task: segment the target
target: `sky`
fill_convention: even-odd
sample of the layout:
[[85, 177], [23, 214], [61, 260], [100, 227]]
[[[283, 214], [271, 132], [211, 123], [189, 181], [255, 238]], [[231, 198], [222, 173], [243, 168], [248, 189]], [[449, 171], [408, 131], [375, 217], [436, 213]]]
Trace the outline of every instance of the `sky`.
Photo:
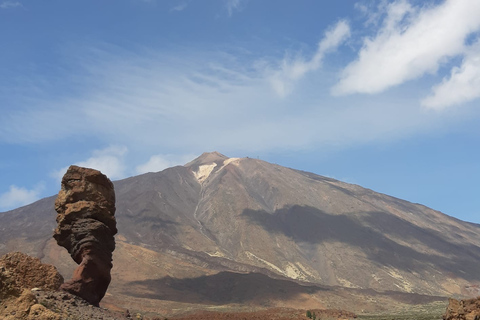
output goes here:
[[419, 1], [409, 0], [346, 0], [326, 1], [304, 0], [88, 0], [76, 1], [0, 0], [0, 211], [7, 211], [58, 193], [61, 177], [70, 164], [96, 168], [115, 180], [184, 164], [204, 152], [217, 151], [231, 157], [250, 157], [327, 176], [430, 207], [465, 221], [480, 223], [480, 14], [480, 0]]

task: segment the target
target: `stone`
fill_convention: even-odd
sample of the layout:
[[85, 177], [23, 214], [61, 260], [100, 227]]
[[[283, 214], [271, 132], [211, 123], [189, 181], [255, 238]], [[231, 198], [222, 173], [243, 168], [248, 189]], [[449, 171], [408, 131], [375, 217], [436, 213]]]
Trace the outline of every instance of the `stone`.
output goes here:
[[443, 316], [443, 320], [480, 320], [480, 297], [476, 298], [464, 300], [449, 299], [449, 303], [446, 310], [445, 314]]
[[56, 268], [51, 265], [41, 263], [40, 259], [32, 257], [20, 252], [15, 252], [9, 253], [0, 258], [0, 299], [3, 299], [11, 297], [18, 297], [24, 289], [30, 289], [37, 288], [43, 290], [57, 290], [63, 282], [63, 278]]
[[70, 166], [62, 179], [61, 188], [55, 202], [55, 209], [57, 213], [57, 227], [54, 233], [54, 237], [58, 244], [66, 248], [75, 262], [79, 265], [74, 272], [72, 279], [62, 284], [61, 289], [78, 296], [95, 306], [99, 306], [100, 301], [104, 296], [111, 280], [112, 254], [115, 248], [115, 241], [114, 236], [117, 232], [115, 216], [115, 195], [113, 183], [103, 174], [97, 170], [75, 166]]
[[54, 314], [51, 311], [43, 312], [40, 314], [35, 311], [39, 306], [45, 309], [43, 306], [38, 305], [38, 301], [32, 292], [28, 289], [24, 289], [19, 296], [15, 299], [11, 299], [0, 310], [0, 319], [9, 320], [21, 320], [40, 319], [44, 320], [51, 319], [58, 320], [62, 319], [58, 316], [54, 318], [45, 316], [48, 314]]
[[42, 320], [61, 320], [62, 318], [61, 316], [44, 307], [43, 305], [39, 304], [35, 304], [31, 307], [27, 320], [37, 320], [35, 319]]

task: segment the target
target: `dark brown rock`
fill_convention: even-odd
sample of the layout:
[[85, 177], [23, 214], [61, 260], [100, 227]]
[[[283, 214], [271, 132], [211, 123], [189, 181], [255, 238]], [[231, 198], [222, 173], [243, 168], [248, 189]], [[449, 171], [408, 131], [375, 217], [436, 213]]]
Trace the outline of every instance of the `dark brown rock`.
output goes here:
[[72, 279], [62, 285], [61, 289], [81, 297], [97, 307], [105, 294], [111, 279], [110, 273], [112, 266], [112, 253], [115, 248], [115, 240], [113, 236], [117, 233], [115, 215], [115, 196], [114, 187], [111, 181], [99, 171], [75, 166], [70, 166], [63, 178], [60, 191], [55, 202], [55, 209], [58, 213], [57, 218], [58, 225], [54, 233], [54, 237], [58, 244], [66, 248], [75, 262], [80, 265], [74, 272]]
[[464, 300], [449, 299], [449, 304], [443, 317], [444, 320], [480, 320], [480, 297], [472, 299]]

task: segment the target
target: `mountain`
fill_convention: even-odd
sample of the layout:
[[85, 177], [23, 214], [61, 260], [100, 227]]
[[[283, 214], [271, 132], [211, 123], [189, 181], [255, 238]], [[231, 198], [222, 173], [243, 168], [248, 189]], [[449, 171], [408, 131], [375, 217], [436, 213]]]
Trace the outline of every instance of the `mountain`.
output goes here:
[[[203, 305], [210, 306], [288, 306], [343, 307], [354, 311], [388, 307], [413, 303], [443, 301], [446, 296], [479, 296], [480, 225], [464, 222], [429, 208], [329, 178], [249, 158], [229, 158], [217, 152], [204, 154], [187, 164], [114, 182], [117, 201], [117, 221], [119, 231], [114, 259], [113, 280], [105, 301], [118, 305], [142, 305], [145, 309], [162, 310]], [[0, 214], [0, 254], [17, 250], [40, 257], [44, 262], [55, 264], [67, 279], [75, 266], [64, 249], [57, 246], [52, 237], [56, 214], [53, 208], [54, 196], [24, 207]]]

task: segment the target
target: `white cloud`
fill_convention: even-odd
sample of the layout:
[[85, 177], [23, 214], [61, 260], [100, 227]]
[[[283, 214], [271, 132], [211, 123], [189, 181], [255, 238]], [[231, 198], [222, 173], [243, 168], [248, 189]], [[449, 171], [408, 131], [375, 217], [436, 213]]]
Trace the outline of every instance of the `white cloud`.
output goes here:
[[441, 64], [446, 62], [450, 58], [463, 54], [465, 49], [465, 39], [471, 34], [480, 29], [480, 0], [447, 0], [436, 6], [414, 7], [406, 0], [397, 0], [386, 6], [386, 16], [376, 36], [372, 38], [366, 37], [357, 59], [348, 65], [341, 74], [340, 80], [332, 89], [332, 93], [337, 95], [356, 93], [377, 93], [410, 80], [420, 77], [426, 73], [435, 73]]
[[307, 61], [300, 57], [292, 60], [286, 58], [283, 60], [279, 70], [274, 72], [270, 79], [273, 88], [279, 96], [284, 97], [288, 95], [292, 92], [295, 82], [302, 78], [306, 73], [317, 70], [321, 65], [324, 57], [326, 53], [336, 50], [350, 35], [350, 29], [349, 25], [345, 20], [341, 20], [332, 28], [326, 32], [323, 39], [319, 42], [317, 50], [312, 58]]
[[226, 7], [228, 14], [228, 16], [232, 16], [233, 12], [242, 10], [242, 4], [246, 1], [244, 0], [226, 0]]
[[0, 9], [6, 9], [18, 7], [23, 7], [23, 6], [20, 2], [16, 1], [2, 1], [4, 2], [0, 3]]
[[178, 165], [182, 165], [190, 161], [196, 157], [193, 155], [182, 155], [184, 156], [170, 155], [169, 154], [165, 155], [160, 154], [151, 156], [147, 162], [136, 167], [136, 173], [141, 174], [149, 172], [156, 172], [164, 170], [164, 169]]
[[[76, 162], [75, 165], [88, 168], [92, 168], [100, 171], [111, 179], [120, 179], [126, 177], [126, 167], [124, 163], [124, 156], [128, 150], [125, 146], [120, 146], [114, 145], [101, 150], [96, 150], [92, 152], [92, 157], [91, 157], [84, 161]], [[68, 166], [52, 172], [52, 176], [59, 181], [60, 181], [67, 170]]]
[[171, 12], [179, 12], [185, 10], [187, 7], [188, 6], [187, 3], [182, 3], [178, 5], [171, 8], [170, 11]]
[[443, 109], [455, 105], [470, 101], [480, 97], [480, 40], [478, 43], [470, 48], [466, 54], [460, 67], [454, 67], [451, 71], [450, 78], [444, 79], [442, 83], [434, 87], [432, 95], [426, 98], [422, 101], [422, 105], [428, 108], [435, 109]]
[[14, 185], [11, 185], [8, 191], [0, 195], [0, 208], [3, 210], [7, 210], [26, 205], [31, 203], [39, 199], [41, 193], [45, 188], [45, 184], [41, 183], [30, 190], [23, 187], [18, 187]]

